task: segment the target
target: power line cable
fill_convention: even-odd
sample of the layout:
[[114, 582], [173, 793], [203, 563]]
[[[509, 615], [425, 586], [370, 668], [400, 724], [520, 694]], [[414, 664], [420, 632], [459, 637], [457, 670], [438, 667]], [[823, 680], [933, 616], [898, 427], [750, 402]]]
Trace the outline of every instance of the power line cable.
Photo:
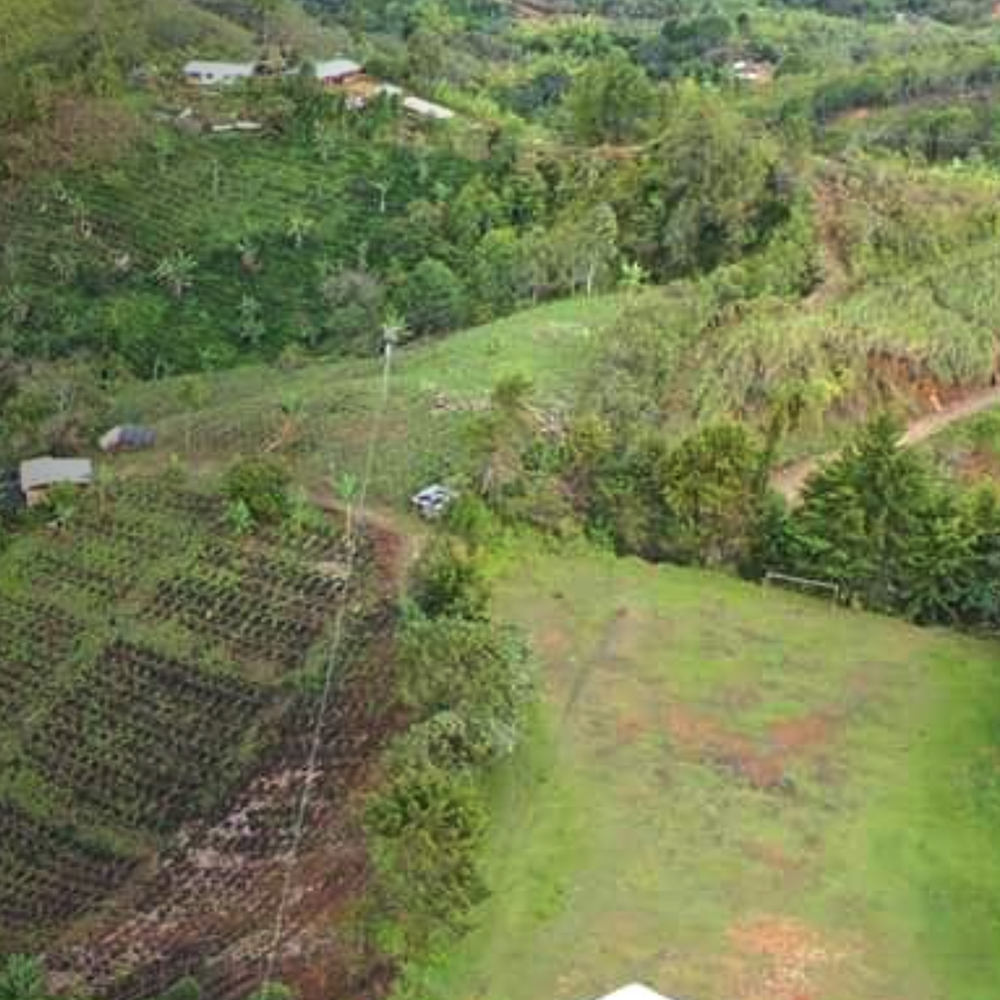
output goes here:
[[375, 469], [378, 450], [390, 395], [392, 365], [397, 331], [391, 328], [384, 332], [383, 359], [379, 401], [369, 432], [364, 465], [356, 502], [348, 499], [346, 532], [347, 562], [344, 583], [325, 662], [323, 687], [312, 728], [310, 746], [302, 788], [295, 810], [292, 828], [292, 841], [285, 868], [273, 931], [267, 952], [263, 988], [272, 984], [284, 932], [309, 810], [317, 778], [317, 766], [323, 739], [323, 729], [332, 693], [336, 667], [339, 661], [349, 603], [348, 598], [355, 571], [359, 526], [363, 520], [370, 485]]

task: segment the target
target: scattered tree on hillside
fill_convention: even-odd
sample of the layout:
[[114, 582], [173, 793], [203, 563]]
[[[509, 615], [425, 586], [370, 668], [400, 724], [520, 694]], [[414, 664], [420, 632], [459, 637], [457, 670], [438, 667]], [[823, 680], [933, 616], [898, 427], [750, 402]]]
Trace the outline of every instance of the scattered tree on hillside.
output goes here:
[[766, 455], [760, 445], [741, 424], [719, 424], [699, 431], [687, 438], [667, 456], [662, 473], [664, 497], [670, 519], [675, 526], [672, 546], [678, 554], [703, 565], [732, 565], [741, 561], [753, 546], [761, 505], [761, 467]]
[[847, 593], [855, 595], [869, 607], [890, 611], [907, 605], [915, 580], [913, 572], [921, 544], [925, 544], [939, 512], [930, 472], [917, 452], [898, 447], [901, 425], [885, 415], [870, 423], [838, 458], [808, 481], [801, 506], [790, 520], [791, 546], [794, 562], [804, 573], [835, 582]]
[[377, 276], [367, 271], [353, 268], [325, 268], [320, 284], [320, 293], [324, 306], [322, 333], [332, 344], [340, 346], [347, 344], [367, 349], [374, 347], [378, 340], [385, 308], [385, 292]]
[[593, 145], [604, 143], [619, 144], [634, 141], [641, 136], [648, 116], [654, 107], [654, 91], [644, 72], [623, 52], [617, 50], [601, 62], [588, 63], [573, 83], [565, 99], [566, 108], [572, 133], [579, 141]]
[[161, 259], [157, 264], [153, 273], [154, 278], [168, 289], [175, 298], [182, 298], [193, 286], [197, 263], [194, 258], [183, 250], [179, 250]]
[[449, 266], [440, 260], [425, 258], [409, 275], [402, 290], [400, 305], [410, 327], [418, 334], [439, 333], [460, 325], [466, 313], [465, 293], [461, 282]]
[[659, 275], [673, 275], [711, 269], [735, 258], [761, 240], [787, 200], [777, 185], [779, 161], [777, 146], [756, 133], [752, 125], [717, 96], [693, 85], [681, 85], [665, 116], [664, 129], [627, 178], [621, 192], [620, 216], [627, 220], [628, 242], [636, 258], [652, 267]]
[[503, 494], [522, 478], [524, 471], [524, 452], [535, 432], [535, 420], [529, 404], [533, 387], [531, 381], [523, 375], [515, 374], [498, 380], [492, 391], [488, 410], [479, 417], [472, 429], [475, 448], [483, 458], [479, 484], [480, 493], [494, 504], [499, 502]]

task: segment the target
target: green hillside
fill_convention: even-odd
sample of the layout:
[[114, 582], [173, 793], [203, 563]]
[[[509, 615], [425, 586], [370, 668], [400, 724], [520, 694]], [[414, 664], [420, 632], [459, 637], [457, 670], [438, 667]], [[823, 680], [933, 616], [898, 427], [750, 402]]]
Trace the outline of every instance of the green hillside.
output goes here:
[[[1000, 922], [1000, 657], [1000, 24], [987, 0], [0, 0], [0, 1000], [586, 1000], [636, 979], [689, 1000], [995, 1000]], [[21, 463], [43, 455], [94, 461], [93, 481], [28, 490]], [[209, 80], [184, 68], [190, 60], [240, 60]], [[110, 428], [147, 446], [105, 453]]]
[[496, 779], [497, 821], [486, 860], [494, 895], [477, 915], [475, 930], [446, 960], [415, 977], [411, 995], [488, 1000], [576, 1000], [637, 979], [677, 997], [863, 997], [867, 1000], [988, 1000], [996, 983], [1000, 866], [995, 849], [998, 678], [995, 645], [911, 628], [885, 619], [832, 610], [821, 603], [693, 572], [620, 561], [581, 549], [541, 554], [526, 542], [507, 551], [497, 567], [500, 611], [529, 630], [543, 667], [544, 696], [534, 736]]

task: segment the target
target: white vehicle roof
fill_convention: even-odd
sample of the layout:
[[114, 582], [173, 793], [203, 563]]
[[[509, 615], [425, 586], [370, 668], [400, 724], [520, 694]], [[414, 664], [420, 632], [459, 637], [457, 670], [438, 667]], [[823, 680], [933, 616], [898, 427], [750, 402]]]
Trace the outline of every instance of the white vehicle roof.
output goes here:
[[432, 499], [452, 496], [452, 491], [440, 484], [434, 484], [423, 489], [416, 494], [414, 498], [416, 500]]
[[639, 984], [630, 984], [600, 999], [601, 1000], [670, 1000], [670, 998], [665, 997]]

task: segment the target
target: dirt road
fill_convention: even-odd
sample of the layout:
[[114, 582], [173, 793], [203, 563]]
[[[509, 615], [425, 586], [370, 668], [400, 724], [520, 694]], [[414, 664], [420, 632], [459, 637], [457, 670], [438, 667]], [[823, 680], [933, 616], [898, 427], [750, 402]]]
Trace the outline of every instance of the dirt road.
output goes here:
[[[1000, 387], [991, 387], [973, 393], [946, 406], [940, 411], [918, 418], [910, 423], [900, 439], [900, 445], [906, 447], [918, 444], [932, 437], [953, 424], [987, 410], [1000, 405]], [[821, 456], [806, 458], [780, 468], [772, 476], [771, 483], [773, 488], [793, 504], [799, 500], [806, 482], [822, 465], [836, 458], [839, 452], [832, 452]]]

